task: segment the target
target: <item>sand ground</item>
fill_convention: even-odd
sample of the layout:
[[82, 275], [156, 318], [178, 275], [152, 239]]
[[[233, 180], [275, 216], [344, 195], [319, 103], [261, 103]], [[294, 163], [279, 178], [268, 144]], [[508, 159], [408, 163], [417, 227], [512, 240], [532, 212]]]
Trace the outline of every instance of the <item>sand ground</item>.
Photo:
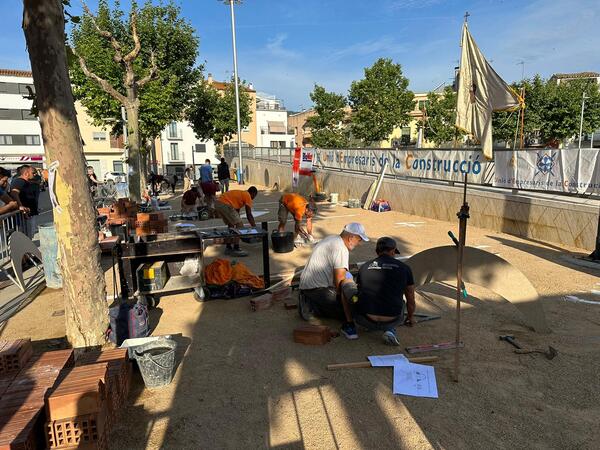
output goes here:
[[[296, 311], [277, 305], [267, 311], [251, 312], [247, 298], [199, 303], [189, 293], [164, 297], [151, 315], [155, 334], [180, 333], [180, 362], [172, 385], [155, 391], [145, 390], [137, 372], [127, 406], [110, 436], [111, 449], [171, 448], [210, 449], [292, 448], [333, 449], [409, 448], [414, 449], [515, 448], [598, 449], [600, 406], [600, 306], [565, 302], [566, 294], [589, 300], [600, 300], [592, 291], [600, 291], [600, 271], [573, 265], [568, 256], [582, 252], [469, 226], [466, 244], [481, 247], [506, 259], [526, 275], [539, 292], [552, 334], [543, 336], [527, 329], [517, 308], [483, 287], [467, 285], [470, 296], [463, 302], [460, 382], [452, 382], [453, 350], [440, 351], [436, 369], [439, 399], [428, 399], [392, 395], [392, 368], [352, 369], [332, 372], [325, 369], [326, 364], [364, 360], [367, 355], [396, 353], [397, 349], [383, 345], [378, 334], [362, 333], [356, 342], [339, 337], [323, 347], [305, 346], [292, 342], [292, 329], [302, 323]], [[376, 213], [339, 207], [321, 207], [315, 226], [317, 238], [336, 233], [349, 221], [361, 221], [371, 237], [394, 236], [403, 255], [410, 255], [431, 247], [449, 244], [447, 230], [457, 231], [458, 225], [394, 212]], [[61, 292], [46, 290], [32, 303], [0, 327], [0, 339], [31, 336], [39, 349], [56, 347], [65, 333]], [[453, 340], [455, 331], [454, 289], [450, 284], [436, 283], [421, 288], [417, 297], [417, 311], [440, 314], [442, 319], [398, 329], [402, 347]], [[272, 254], [271, 273], [287, 272], [305, 263], [311, 249], [303, 248], [288, 254]], [[538, 354], [518, 355], [497, 335], [511, 333], [527, 348], [556, 347], [559, 355], [551, 361]], [[276, 221], [278, 193], [264, 191], [256, 200], [255, 211], [266, 211], [258, 220]], [[374, 241], [351, 252], [351, 262], [365, 261], [374, 255]], [[243, 261], [260, 274], [260, 244], [248, 247], [253, 254]], [[211, 247], [208, 256], [222, 255], [222, 247]], [[219, 222], [201, 222], [208, 228]], [[336, 322], [323, 322], [337, 328]]]

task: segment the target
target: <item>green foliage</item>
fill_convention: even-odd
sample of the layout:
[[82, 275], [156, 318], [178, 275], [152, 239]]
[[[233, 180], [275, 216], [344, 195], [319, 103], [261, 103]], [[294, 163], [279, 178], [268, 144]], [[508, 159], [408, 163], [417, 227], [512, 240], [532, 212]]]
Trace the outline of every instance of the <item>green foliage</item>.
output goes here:
[[423, 122], [423, 135], [425, 139], [438, 145], [442, 145], [455, 140], [464, 134], [455, 127], [457, 95], [453, 90], [451, 86], [447, 86], [442, 94], [432, 92], [428, 92], [426, 104], [424, 110], [425, 116]]
[[309, 95], [314, 105], [315, 115], [307, 119], [306, 125], [311, 128], [313, 146], [321, 148], [342, 148], [348, 146], [348, 137], [344, 126], [347, 102], [346, 98], [342, 95], [328, 92], [321, 86], [315, 84], [314, 91]]
[[[171, 2], [154, 6], [149, 0], [138, 10], [134, 1], [131, 10], [137, 12], [137, 28], [142, 50], [133, 63], [135, 75], [138, 81], [148, 74], [152, 65], [150, 56], [153, 52], [158, 70], [158, 77], [145, 85], [136, 92], [139, 103], [139, 123], [142, 139], [150, 139], [159, 135], [161, 131], [170, 121], [179, 119], [188, 101], [191, 88], [200, 78], [201, 70], [194, 65], [197, 57], [198, 39], [191, 25], [181, 17], [179, 8]], [[115, 51], [108, 40], [99, 34], [89, 16], [84, 13], [79, 23], [75, 23], [70, 36], [70, 44], [85, 60], [89, 69], [98, 76], [106, 80], [121, 94], [126, 95], [125, 69], [114, 60]], [[113, 126], [115, 132], [120, 133], [121, 104], [83, 73], [76, 58], [70, 58], [70, 73], [76, 99], [79, 99], [96, 125]], [[117, 1], [112, 10], [106, 0], [100, 0], [96, 17], [96, 22], [100, 29], [110, 32], [121, 45], [123, 56], [135, 47], [131, 33], [131, 15], [126, 18]]]
[[[577, 138], [579, 131], [582, 98], [584, 91], [587, 97], [584, 114], [583, 127], [583, 133], [590, 133], [600, 125], [600, 94], [596, 81], [583, 79], [564, 81], [557, 85], [555, 81], [542, 79], [538, 74], [534, 78], [513, 84], [513, 88], [519, 92], [524, 87], [525, 97], [524, 136], [525, 143], [537, 141], [543, 144], [560, 142], [569, 138]], [[503, 140], [512, 143], [514, 139], [517, 126], [517, 113], [498, 112], [494, 113], [493, 122], [494, 140]]]
[[[186, 118], [190, 123], [197, 137], [203, 140], [213, 139], [215, 143], [219, 144], [231, 139], [237, 132], [235, 88], [233, 77], [231, 82], [227, 84], [227, 88], [221, 93], [210, 84], [204, 80], [196, 85], [192, 90], [190, 103], [186, 111]], [[240, 115], [241, 128], [249, 125], [251, 121], [251, 112], [252, 100], [250, 95], [242, 85], [239, 86]]]
[[410, 120], [409, 112], [413, 109], [413, 93], [408, 90], [408, 79], [402, 75], [401, 65], [392, 63], [391, 59], [380, 58], [369, 68], [365, 68], [365, 78], [352, 83], [348, 96], [350, 105], [352, 109], [351, 124], [351, 130], [354, 137], [362, 140], [366, 145], [387, 139], [395, 128], [408, 124]]

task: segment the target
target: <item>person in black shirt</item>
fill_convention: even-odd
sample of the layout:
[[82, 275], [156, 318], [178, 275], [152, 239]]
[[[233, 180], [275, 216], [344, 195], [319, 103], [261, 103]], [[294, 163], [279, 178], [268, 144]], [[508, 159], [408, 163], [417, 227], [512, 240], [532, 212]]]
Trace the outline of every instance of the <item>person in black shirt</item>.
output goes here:
[[14, 177], [11, 183], [11, 188], [10, 195], [19, 205], [19, 207], [23, 207], [27, 210], [26, 227], [26, 233], [28, 237], [33, 238], [37, 230], [38, 200], [37, 190], [35, 185], [31, 181], [34, 175], [34, 169], [28, 165], [22, 165], [17, 170], [17, 177]]
[[229, 192], [230, 170], [225, 158], [221, 157], [221, 163], [217, 167], [218, 180], [221, 186], [221, 193]]
[[[355, 283], [349, 280], [342, 285], [343, 299], [351, 305], [352, 317], [346, 319], [352, 319], [360, 326], [369, 330], [383, 331], [383, 341], [390, 345], [400, 345], [394, 328], [403, 322], [410, 326], [414, 325], [415, 299], [414, 281], [411, 268], [394, 257], [398, 252], [395, 240], [389, 237], [382, 237], [377, 241], [376, 250], [378, 257], [363, 264], [359, 270]], [[403, 318], [404, 304], [403, 296], [406, 298], [407, 318]]]

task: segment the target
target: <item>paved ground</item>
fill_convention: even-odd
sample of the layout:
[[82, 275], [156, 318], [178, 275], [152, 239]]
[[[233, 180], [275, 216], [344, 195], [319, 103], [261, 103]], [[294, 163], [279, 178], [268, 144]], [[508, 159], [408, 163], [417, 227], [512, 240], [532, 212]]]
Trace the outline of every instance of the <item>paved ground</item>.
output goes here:
[[[363, 333], [358, 341], [346, 341], [342, 336], [319, 348], [292, 343], [292, 329], [301, 323], [296, 311], [285, 310], [281, 305], [253, 314], [246, 299], [197, 303], [190, 294], [165, 297], [151, 316], [155, 334], [179, 333], [181, 361], [172, 385], [158, 390], [144, 390], [137, 374], [128, 405], [111, 437], [111, 448], [232, 448], [367, 448], [596, 448], [600, 437], [596, 419], [600, 416], [598, 377], [600, 370], [600, 304], [573, 303], [563, 300], [567, 295], [594, 302], [600, 289], [598, 270], [575, 266], [566, 257], [579, 251], [470, 227], [466, 243], [500, 255], [522, 271], [539, 291], [552, 334], [540, 335], [528, 330], [516, 308], [483, 287], [468, 285], [470, 296], [463, 304], [462, 326], [464, 343], [460, 383], [452, 382], [453, 353], [440, 351], [440, 361], [435, 364], [440, 398], [435, 400], [396, 396], [391, 393], [392, 369], [355, 369], [329, 373], [324, 367], [330, 363], [364, 360], [367, 355], [394, 353], [380, 342], [380, 335]], [[317, 237], [339, 232], [347, 221], [361, 221], [373, 238], [388, 234], [397, 239], [401, 253], [407, 256], [431, 247], [448, 244], [447, 230], [457, 231], [457, 224], [406, 215], [398, 212], [376, 213], [340, 207], [322, 207], [315, 225]], [[418, 311], [442, 314], [442, 319], [399, 330], [402, 347], [454, 339], [454, 289], [446, 283], [437, 283], [421, 288], [417, 299]], [[0, 328], [0, 338], [31, 336], [40, 343], [65, 335], [60, 293], [47, 291]], [[509, 345], [498, 341], [498, 334], [513, 333], [526, 347], [557, 347], [559, 354], [552, 362], [539, 355], [515, 355]], [[289, 254], [272, 254], [272, 272], [288, 272], [306, 261], [311, 249], [305, 248]], [[275, 222], [278, 193], [264, 192], [256, 201], [255, 211], [268, 211], [258, 219]], [[351, 262], [363, 261], [374, 256], [373, 241], [351, 253]], [[243, 261], [260, 273], [260, 245], [245, 246], [254, 253]], [[209, 248], [209, 256], [222, 255], [222, 248]], [[202, 226], [213, 227], [218, 221], [202, 222]]]

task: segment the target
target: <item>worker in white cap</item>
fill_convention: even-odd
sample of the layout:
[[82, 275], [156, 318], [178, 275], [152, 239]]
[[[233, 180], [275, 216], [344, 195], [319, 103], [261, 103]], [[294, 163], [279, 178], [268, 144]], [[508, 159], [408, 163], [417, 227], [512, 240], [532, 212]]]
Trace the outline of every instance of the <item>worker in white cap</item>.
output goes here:
[[[303, 320], [310, 320], [313, 315], [338, 319], [344, 322], [346, 316], [340, 296], [341, 283], [350, 275], [348, 271], [349, 265], [349, 252], [355, 249], [360, 243], [369, 239], [362, 224], [354, 222], [346, 225], [339, 235], [328, 236], [316, 245], [301, 275], [300, 281], [299, 312]], [[347, 332], [352, 333], [353, 329]]]

